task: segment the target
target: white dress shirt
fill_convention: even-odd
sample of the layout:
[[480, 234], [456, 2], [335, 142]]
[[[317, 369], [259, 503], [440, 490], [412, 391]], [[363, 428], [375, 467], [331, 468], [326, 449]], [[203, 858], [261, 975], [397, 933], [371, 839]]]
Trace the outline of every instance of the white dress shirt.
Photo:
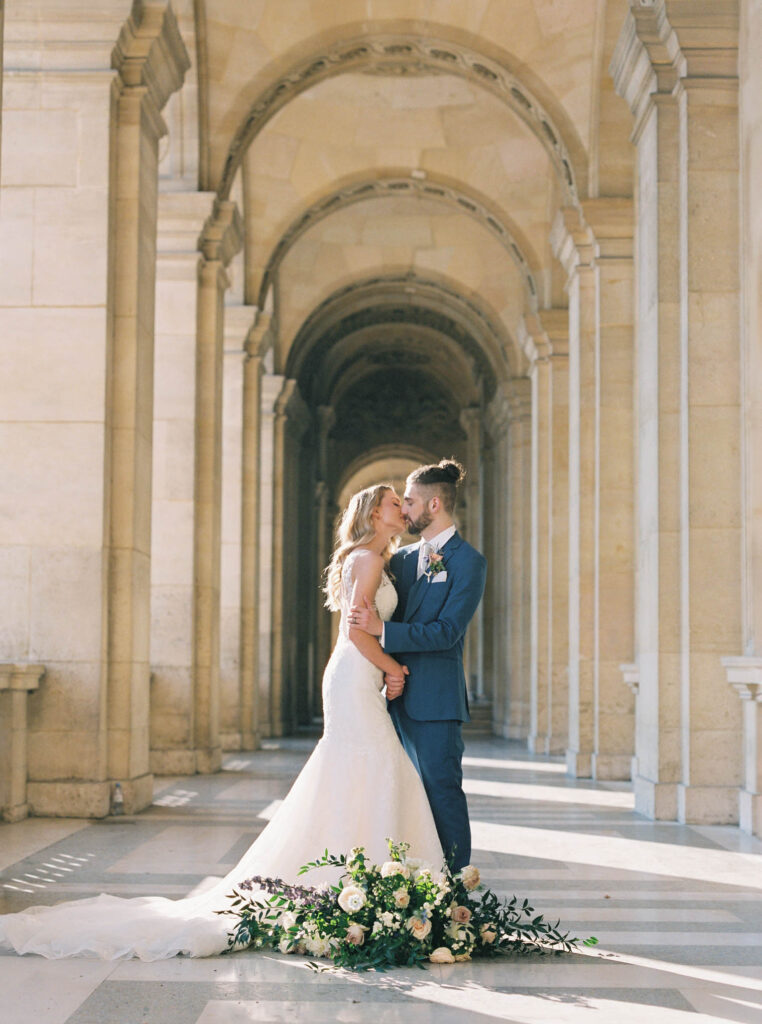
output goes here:
[[416, 579], [419, 579], [426, 569], [429, 555], [435, 552], [439, 552], [445, 544], [449, 541], [456, 531], [456, 526], [453, 524], [429, 540], [421, 542], [419, 546], [417, 573]]

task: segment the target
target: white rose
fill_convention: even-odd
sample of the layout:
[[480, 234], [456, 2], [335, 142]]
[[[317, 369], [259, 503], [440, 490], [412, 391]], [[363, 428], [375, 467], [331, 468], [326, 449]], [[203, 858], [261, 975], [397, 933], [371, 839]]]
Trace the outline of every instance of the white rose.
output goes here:
[[381, 922], [377, 920], [374, 923], [372, 929], [372, 935], [376, 935], [382, 930], [383, 926]]
[[362, 909], [366, 902], [366, 896], [363, 890], [357, 886], [351, 885], [342, 889], [338, 899], [339, 906], [347, 913], [355, 913]]
[[391, 911], [387, 911], [379, 914], [379, 919], [384, 927], [390, 928], [394, 925], [395, 919], [394, 915]]
[[413, 936], [421, 942], [428, 936], [431, 931], [431, 921], [427, 919], [425, 920], [417, 916], [413, 916], [408, 919], [406, 926], [411, 932]]
[[297, 924], [297, 919], [295, 914], [291, 911], [288, 911], [282, 914], [278, 923], [283, 930], [288, 930]]
[[423, 864], [419, 868], [415, 869], [414, 874], [415, 881], [421, 878], [430, 877], [432, 876], [432, 870], [430, 866]]
[[453, 963], [455, 958], [449, 948], [445, 947], [438, 947], [429, 955], [429, 960], [434, 963]]
[[460, 875], [462, 881], [465, 888], [470, 891], [476, 889], [480, 882], [480, 873], [478, 868], [473, 865], [467, 865], [461, 870]]
[[471, 954], [468, 952], [463, 953], [455, 954], [454, 958], [456, 962], [462, 962], [471, 960]]
[[359, 946], [364, 944], [364, 934], [367, 929], [360, 924], [354, 923], [347, 928], [346, 935], [346, 941], [353, 945]]
[[402, 887], [394, 891], [393, 895], [396, 907], [405, 908], [409, 905], [410, 899], [409, 895], [406, 889]]
[[407, 865], [396, 861], [392, 861], [383, 863], [380, 873], [382, 877], [390, 877], [398, 874], [407, 879], [410, 877], [410, 870]]

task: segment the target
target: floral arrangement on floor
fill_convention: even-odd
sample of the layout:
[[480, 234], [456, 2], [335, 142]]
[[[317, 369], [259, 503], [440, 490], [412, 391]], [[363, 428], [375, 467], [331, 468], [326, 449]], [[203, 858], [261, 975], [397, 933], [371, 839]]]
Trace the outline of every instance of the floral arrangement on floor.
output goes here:
[[348, 856], [328, 854], [302, 868], [300, 874], [324, 866], [346, 868], [339, 885], [314, 888], [288, 885], [280, 880], [256, 877], [243, 881], [230, 896], [231, 906], [219, 912], [239, 919], [229, 938], [229, 952], [251, 946], [332, 959], [334, 966], [360, 970], [419, 965], [425, 962], [449, 963], [510, 953], [559, 953], [572, 951], [579, 942], [536, 913], [526, 900], [503, 900], [480, 884], [479, 869], [470, 865], [457, 872], [439, 871], [406, 855], [410, 845], [389, 840], [390, 860], [381, 865], [369, 863], [363, 848], [354, 848]]

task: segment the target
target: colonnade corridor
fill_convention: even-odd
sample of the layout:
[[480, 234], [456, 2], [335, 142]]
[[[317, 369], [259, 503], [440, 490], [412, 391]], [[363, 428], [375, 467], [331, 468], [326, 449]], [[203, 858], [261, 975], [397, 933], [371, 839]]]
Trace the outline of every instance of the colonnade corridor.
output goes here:
[[[474, 857], [485, 884], [503, 895], [526, 895], [538, 911], [561, 919], [580, 939], [595, 934], [600, 944], [560, 958], [531, 956], [360, 975], [310, 972], [304, 958], [264, 952], [154, 962], [48, 961], [35, 957], [0, 956], [4, 1024], [240, 1024], [257, 1021], [434, 1022], [491, 1021], [622, 1024], [722, 1021], [758, 1022], [762, 1013], [762, 881], [758, 865], [762, 842], [729, 826], [696, 826], [650, 821], [635, 813], [629, 784], [570, 779], [560, 758], [530, 755], [523, 744], [469, 735], [463, 764], [474, 836]], [[164, 777], [157, 786], [152, 807], [137, 815], [93, 821], [33, 818], [0, 826], [0, 912], [97, 894], [184, 896], [229, 871], [258, 834], [312, 750], [314, 736], [265, 740], [260, 751], [227, 754], [221, 771], [214, 774]]]

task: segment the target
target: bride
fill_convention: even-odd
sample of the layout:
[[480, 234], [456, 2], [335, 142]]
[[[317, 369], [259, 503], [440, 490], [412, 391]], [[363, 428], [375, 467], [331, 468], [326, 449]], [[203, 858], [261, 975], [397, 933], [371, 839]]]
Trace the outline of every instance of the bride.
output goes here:
[[[90, 956], [111, 959], [134, 956], [147, 961], [179, 955], [210, 956], [228, 948], [228, 918], [214, 912], [226, 908], [231, 887], [252, 876], [279, 878], [296, 883], [299, 868], [325, 851], [341, 853], [362, 845], [371, 860], [380, 863], [388, 858], [386, 836], [410, 843], [410, 855], [440, 866], [444, 857], [422, 782], [398, 739], [382, 692], [384, 671], [400, 676], [399, 663], [384, 653], [377, 639], [349, 624], [348, 609], [368, 598], [384, 621], [390, 619], [398, 599], [385, 567], [405, 526], [400, 500], [391, 486], [382, 483], [353, 495], [341, 520], [338, 543], [326, 576], [327, 607], [341, 612], [339, 635], [323, 677], [324, 734], [278, 811], [235, 868], [208, 891], [176, 901], [157, 896], [127, 899], [106, 895], [0, 916], [0, 948], [49, 957]], [[298, 879], [302, 885], [337, 881], [338, 868], [322, 868]]]

